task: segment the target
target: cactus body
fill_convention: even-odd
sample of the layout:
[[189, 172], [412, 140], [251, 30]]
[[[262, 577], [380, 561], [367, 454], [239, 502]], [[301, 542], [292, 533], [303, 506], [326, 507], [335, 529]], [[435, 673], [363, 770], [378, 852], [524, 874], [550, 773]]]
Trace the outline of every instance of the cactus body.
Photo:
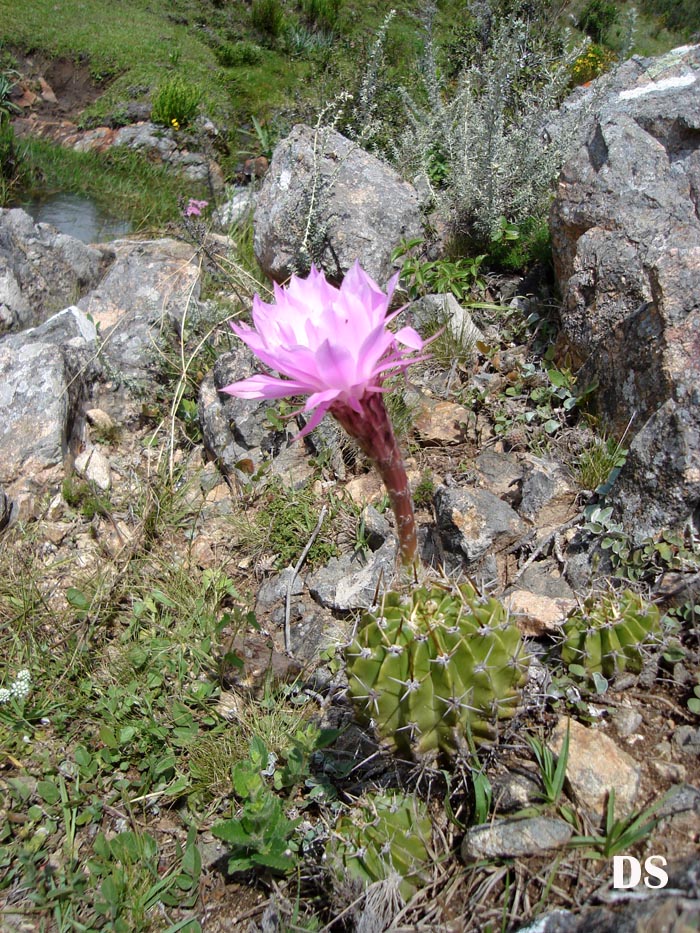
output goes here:
[[470, 584], [464, 584], [451, 593], [438, 588], [417, 588], [407, 601], [394, 592], [386, 595], [377, 614], [365, 613], [357, 636], [345, 650], [350, 694], [361, 722], [372, 724], [380, 737], [398, 754], [420, 758], [435, 757], [439, 751], [449, 755], [469, 749], [468, 736], [477, 744], [494, 739], [498, 721], [514, 715], [526, 676], [527, 660], [519, 633], [500, 601], [480, 596]]
[[399, 889], [404, 900], [408, 901], [417, 888], [427, 881], [430, 862], [429, 845], [431, 837], [431, 821], [424, 803], [418, 799], [398, 794], [387, 793], [367, 796], [361, 804], [340, 818], [335, 826], [330, 847], [330, 860], [337, 870], [343, 869], [366, 885], [384, 879], [394, 872], [402, 876]]
[[597, 672], [607, 678], [626, 671], [637, 673], [642, 669], [642, 647], [660, 633], [659, 609], [628, 589], [619, 596], [612, 593], [595, 603], [588, 601], [583, 609], [570, 616], [563, 626], [562, 660], [568, 665], [574, 664], [583, 667], [590, 676]]

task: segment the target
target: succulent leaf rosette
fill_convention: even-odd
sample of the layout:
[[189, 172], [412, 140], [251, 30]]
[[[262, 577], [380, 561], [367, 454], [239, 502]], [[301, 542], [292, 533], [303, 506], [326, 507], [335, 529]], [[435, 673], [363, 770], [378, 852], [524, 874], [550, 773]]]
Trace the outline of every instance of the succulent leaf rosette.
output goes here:
[[386, 293], [355, 262], [338, 289], [326, 280], [324, 273], [313, 267], [305, 280], [293, 275], [287, 287], [274, 286], [275, 301], [268, 304], [255, 295], [252, 314], [253, 325], [231, 323], [233, 330], [265, 365], [280, 375], [258, 374], [224, 387], [223, 391], [244, 399], [271, 399], [299, 395], [309, 396], [302, 411], [312, 413], [299, 438], [313, 430], [328, 411], [333, 415], [376, 465], [388, 490], [396, 520], [403, 563], [413, 564], [416, 554], [416, 532], [411, 498], [402, 458], [383, 401], [383, 380], [389, 374], [406, 368], [424, 347], [424, 341], [412, 327], [403, 327], [394, 332], [387, 326], [400, 312], [388, 313], [398, 274], [391, 278]]

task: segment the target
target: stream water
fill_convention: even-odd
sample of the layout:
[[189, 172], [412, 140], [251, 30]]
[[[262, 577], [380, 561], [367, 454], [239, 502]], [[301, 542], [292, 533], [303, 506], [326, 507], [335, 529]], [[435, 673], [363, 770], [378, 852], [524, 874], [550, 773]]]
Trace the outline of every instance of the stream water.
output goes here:
[[109, 241], [125, 235], [131, 232], [132, 226], [130, 222], [117, 219], [106, 213], [91, 199], [81, 195], [65, 192], [51, 195], [44, 198], [36, 198], [21, 205], [30, 214], [36, 223], [42, 222], [51, 224], [61, 232], [72, 236], [86, 243], [96, 243]]

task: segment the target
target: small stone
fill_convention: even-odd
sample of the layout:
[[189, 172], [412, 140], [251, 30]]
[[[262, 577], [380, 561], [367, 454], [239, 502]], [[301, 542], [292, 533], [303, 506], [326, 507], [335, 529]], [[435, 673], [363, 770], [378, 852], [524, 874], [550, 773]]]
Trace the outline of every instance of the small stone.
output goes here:
[[107, 412], [99, 408], [93, 408], [86, 411], [86, 417], [89, 424], [103, 431], [111, 431], [114, 429], [115, 425], [113, 420]]
[[560, 631], [567, 615], [576, 605], [575, 600], [559, 599], [553, 599], [546, 596], [538, 595], [527, 590], [519, 589], [514, 590], [505, 597], [504, 603], [522, 633], [527, 636], [537, 637], [550, 633], [556, 633]]
[[548, 744], [558, 756], [567, 732], [567, 722], [570, 723], [569, 750], [566, 773], [570, 785], [575, 795], [584, 807], [597, 815], [603, 815], [611, 788], [615, 790], [615, 813], [617, 817], [628, 814], [635, 808], [640, 784], [640, 767], [632, 757], [618, 747], [612, 739], [597, 728], [587, 728], [575, 721], [561, 717]]
[[469, 829], [462, 843], [462, 858], [466, 861], [483, 859], [520, 857], [541, 854], [567, 845], [573, 833], [573, 827], [562, 820], [549, 817], [534, 817], [518, 820], [500, 820]]
[[108, 491], [111, 486], [111, 472], [109, 462], [97, 448], [91, 448], [84, 451], [77, 456], [74, 463], [75, 469], [78, 474], [90, 482], [94, 483], [97, 488], [103, 491]]
[[687, 725], [682, 725], [675, 730], [672, 737], [673, 744], [685, 754], [700, 756], [700, 728]]
[[204, 568], [213, 567], [216, 563], [216, 556], [209, 540], [203, 535], [198, 535], [193, 541], [191, 547], [191, 556], [194, 561], [199, 567]]
[[374, 504], [380, 501], [384, 493], [384, 488], [380, 478], [373, 470], [372, 472], [354, 477], [346, 484], [345, 489], [354, 503], [361, 506], [370, 504]]
[[422, 444], [440, 446], [460, 443], [464, 441], [464, 433], [462, 425], [470, 419], [470, 413], [462, 406], [449, 401], [438, 401], [424, 397], [421, 404], [421, 410], [415, 421], [415, 429]]
[[674, 783], [678, 783], [685, 780], [687, 775], [687, 769], [682, 764], [673, 762], [653, 761], [652, 764], [655, 771], [663, 780]]
[[619, 707], [612, 716], [612, 720], [618, 734], [623, 737], [630, 736], [635, 733], [643, 721], [643, 716], [638, 711], [628, 707]]
[[540, 788], [535, 778], [515, 773], [508, 773], [493, 779], [492, 784], [492, 795], [496, 811], [500, 813], [523, 809], [539, 801], [541, 793]]

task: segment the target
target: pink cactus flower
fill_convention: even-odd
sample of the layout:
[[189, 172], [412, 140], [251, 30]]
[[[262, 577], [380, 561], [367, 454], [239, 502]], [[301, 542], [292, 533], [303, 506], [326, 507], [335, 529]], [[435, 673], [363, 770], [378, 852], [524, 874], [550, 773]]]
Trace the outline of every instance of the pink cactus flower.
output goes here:
[[207, 207], [209, 202], [205, 200], [190, 199], [187, 206], [184, 211], [184, 217], [196, 216], [200, 216], [203, 210]]
[[393, 333], [386, 325], [401, 312], [387, 313], [398, 275], [391, 278], [386, 294], [355, 262], [338, 289], [328, 282], [324, 274], [313, 267], [306, 280], [293, 276], [285, 289], [275, 284], [275, 303], [264, 303], [256, 294], [253, 304], [253, 327], [232, 323], [233, 330], [264, 363], [283, 377], [258, 374], [225, 387], [222, 391], [241, 398], [268, 399], [299, 395], [309, 395], [303, 411], [313, 413], [299, 436], [309, 433], [329, 411], [376, 464], [386, 485], [395, 512], [402, 558], [408, 565], [416, 559], [416, 532], [410, 493], [401, 455], [382, 398], [383, 380], [388, 373], [399, 371], [421, 358], [414, 355], [425, 347], [422, 338], [412, 327], [404, 327]]

